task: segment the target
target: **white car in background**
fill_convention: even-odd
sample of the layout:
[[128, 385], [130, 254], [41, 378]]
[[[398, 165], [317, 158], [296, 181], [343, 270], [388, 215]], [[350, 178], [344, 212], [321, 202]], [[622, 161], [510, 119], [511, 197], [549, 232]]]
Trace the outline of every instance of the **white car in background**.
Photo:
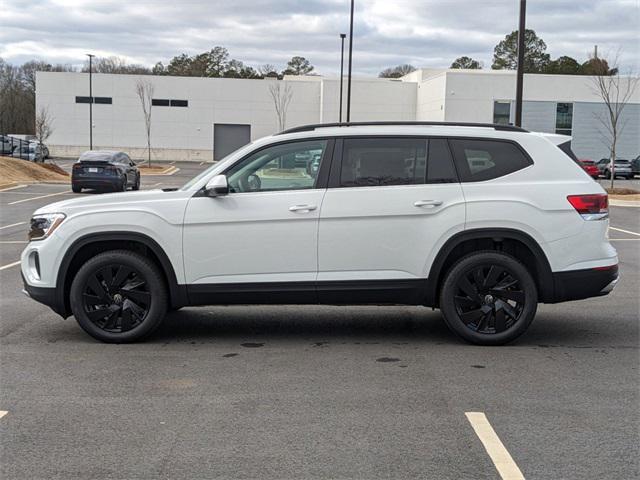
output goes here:
[[554, 303], [608, 294], [618, 281], [618, 256], [608, 240], [608, 206], [606, 193], [570, 156], [569, 137], [534, 133], [504, 125], [375, 122], [367, 124], [305, 125], [256, 141], [231, 154], [174, 192], [158, 190], [84, 197], [51, 204], [36, 211], [31, 219], [30, 240], [21, 257], [25, 291], [65, 318], [72, 314], [87, 333], [104, 342], [136, 341], [156, 329], [168, 310], [188, 305], [239, 304], [405, 304], [440, 308], [450, 330], [471, 343], [490, 345], [509, 343], [528, 329], [540, 302]]

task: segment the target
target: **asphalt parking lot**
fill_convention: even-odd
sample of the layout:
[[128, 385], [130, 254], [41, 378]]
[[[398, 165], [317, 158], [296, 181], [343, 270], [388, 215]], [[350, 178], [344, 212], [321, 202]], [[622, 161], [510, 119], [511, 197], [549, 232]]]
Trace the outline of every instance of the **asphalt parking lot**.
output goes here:
[[[610, 296], [559, 305], [541, 305], [535, 321], [526, 335], [507, 347], [477, 347], [463, 344], [448, 332], [439, 312], [417, 307], [190, 307], [174, 313], [145, 344], [111, 345], [97, 343], [81, 331], [72, 317], [64, 321], [47, 308], [23, 296], [18, 261], [31, 212], [46, 203], [73, 197], [68, 185], [31, 185], [0, 192], [0, 411], [8, 412], [0, 418], [0, 479], [77, 479], [258, 478], [287, 479], [316, 478], [377, 478], [496, 479], [499, 474], [465, 413], [482, 411], [525, 478], [560, 479], [631, 479], [640, 476], [640, 346], [640, 208], [611, 206], [611, 238], [620, 255], [621, 282]], [[179, 186], [206, 166], [180, 163], [178, 173], [164, 177], [143, 176], [143, 188]]]

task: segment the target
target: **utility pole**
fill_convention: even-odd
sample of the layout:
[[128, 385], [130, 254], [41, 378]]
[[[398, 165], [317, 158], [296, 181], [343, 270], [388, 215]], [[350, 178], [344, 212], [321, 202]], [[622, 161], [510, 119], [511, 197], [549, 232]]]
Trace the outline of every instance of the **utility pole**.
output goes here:
[[93, 131], [92, 114], [93, 99], [92, 90], [92, 58], [96, 55], [90, 54], [86, 54], [89, 58], [89, 134], [90, 144], [89, 149], [92, 150], [92, 129]]
[[350, 37], [349, 48], [348, 71], [347, 100], [347, 107], [346, 120], [348, 124], [350, 121], [351, 93], [352, 73], [352, 66], [353, 34], [354, 12], [354, 0], [351, 0], [350, 21]]
[[517, 78], [516, 92], [515, 119], [515, 125], [521, 127], [522, 123], [523, 84], [525, 49], [526, 19], [526, 0], [520, 0], [520, 13], [519, 22], [518, 45]]
[[344, 45], [346, 34], [342, 33], [340, 34], [341, 42], [341, 51], [340, 74], [340, 79], [339, 110], [339, 122], [342, 123], [342, 119], [343, 97], [343, 87], [344, 53]]

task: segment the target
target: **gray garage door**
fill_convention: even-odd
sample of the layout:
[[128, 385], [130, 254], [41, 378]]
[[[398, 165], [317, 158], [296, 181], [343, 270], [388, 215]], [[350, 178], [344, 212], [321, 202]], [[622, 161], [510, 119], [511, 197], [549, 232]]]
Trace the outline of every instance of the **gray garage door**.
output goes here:
[[250, 143], [251, 134], [250, 125], [242, 124], [214, 124], [214, 142], [213, 146], [214, 152], [214, 160], [219, 160], [239, 148], [249, 143]]

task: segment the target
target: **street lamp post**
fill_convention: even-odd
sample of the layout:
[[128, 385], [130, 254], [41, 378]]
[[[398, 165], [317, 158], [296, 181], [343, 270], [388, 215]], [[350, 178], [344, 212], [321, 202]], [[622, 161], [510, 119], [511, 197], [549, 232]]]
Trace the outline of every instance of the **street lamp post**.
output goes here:
[[351, 93], [352, 69], [352, 58], [353, 36], [354, 9], [354, 0], [351, 0], [350, 21], [350, 37], [349, 48], [348, 71], [347, 100], [347, 105], [346, 120], [348, 124], [350, 121]]
[[340, 90], [339, 99], [340, 97], [339, 104], [339, 121], [341, 124], [342, 120], [343, 96], [343, 87], [344, 53], [344, 45], [346, 34], [342, 33], [340, 34], [341, 42], [341, 51], [340, 74]]
[[516, 92], [515, 125], [521, 127], [522, 125], [522, 114], [523, 92], [523, 77], [524, 71], [525, 49], [526, 19], [526, 0], [520, 0], [519, 32], [518, 33], [518, 43], [517, 78]]
[[90, 54], [86, 54], [89, 58], [89, 136], [90, 144], [89, 149], [92, 150], [92, 129], [93, 131], [92, 114], [93, 99], [92, 90], [92, 58], [96, 55]]

